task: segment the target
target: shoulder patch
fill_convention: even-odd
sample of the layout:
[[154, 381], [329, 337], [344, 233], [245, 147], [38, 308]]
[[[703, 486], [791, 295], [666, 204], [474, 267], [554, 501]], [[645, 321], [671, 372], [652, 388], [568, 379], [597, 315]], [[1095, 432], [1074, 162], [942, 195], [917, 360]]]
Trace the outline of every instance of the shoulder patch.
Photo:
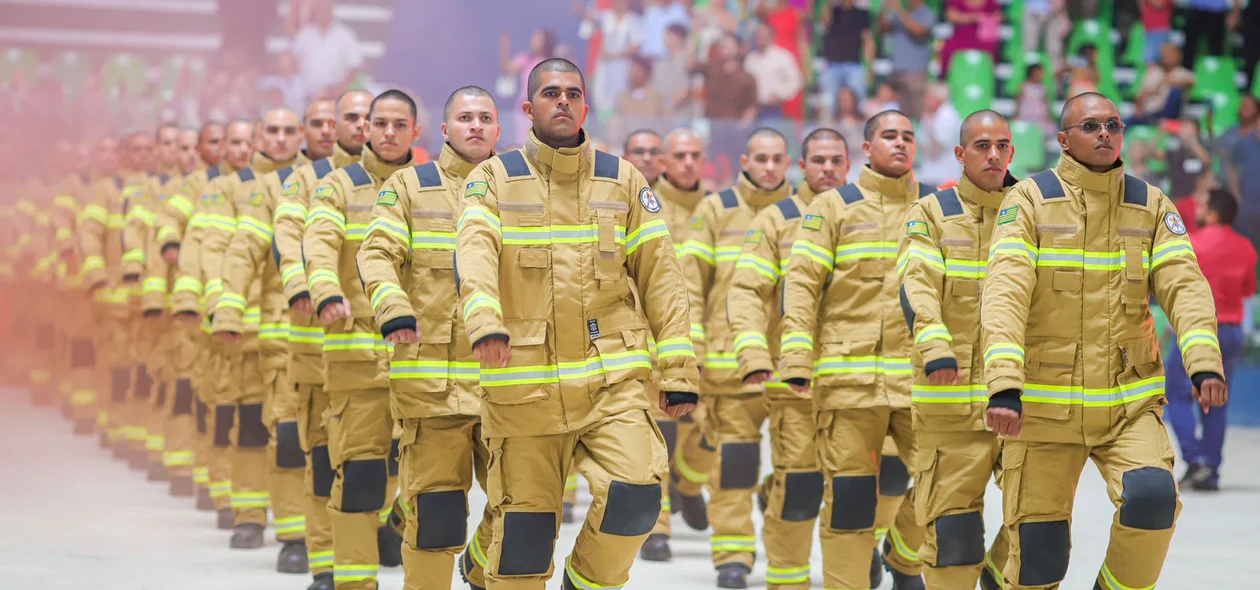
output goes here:
[[391, 189], [387, 189], [379, 192], [377, 201], [376, 202], [377, 205], [392, 206], [397, 204], [399, 198], [397, 192]]
[[463, 198], [478, 198], [485, 197], [488, 193], [488, 182], [481, 180], [476, 180], [467, 183], [464, 190]]
[[745, 243], [756, 244], [760, 244], [762, 241], [764, 236], [764, 232], [760, 230], [748, 230], [745, 240]]
[[258, 207], [262, 205], [264, 200], [264, 194], [260, 191], [253, 191], [247, 200], [250, 206]]
[[806, 230], [815, 231], [820, 231], [825, 220], [824, 216], [812, 214], [804, 216], [801, 223], [801, 228]]
[[920, 220], [912, 220], [907, 222], [906, 227], [906, 235], [908, 236], [919, 235], [927, 237], [929, 236], [927, 222]]
[[521, 151], [518, 149], [501, 154], [497, 156], [504, 167], [505, 171], [509, 177], [523, 177], [532, 175], [529, 168]]
[[616, 156], [596, 149], [594, 163], [594, 169], [593, 173], [595, 177], [617, 180], [619, 176], [620, 159]]
[[1147, 183], [1138, 178], [1126, 174], [1123, 195], [1123, 199], [1124, 203], [1137, 206], [1144, 207], [1148, 206], [1148, 200], [1147, 191], [1148, 187]]
[[372, 179], [363, 167], [361, 163], [357, 162], [344, 168], [354, 187], [364, 186], [372, 183]]
[[248, 168], [244, 168], [239, 170], [237, 174], [238, 178], [241, 182], [248, 182], [254, 180], [255, 175], [252, 169]]
[[1168, 212], [1164, 217], [1164, 224], [1169, 231], [1175, 235], [1184, 235], [1187, 233], [1187, 229], [1180, 215], [1175, 212]]
[[651, 189], [645, 186], [639, 192], [638, 198], [644, 209], [651, 213], [659, 213], [661, 210], [661, 203]]
[[692, 230], [703, 230], [705, 225], [703, 217], [698, 216], [690, 218], [689, 227]]
[[950, 188], [936, 193], [936, 198], [942, 212], [942, 216], [951, 217], [964, 214], [962, 205], [954, 188]]
[[281, 196], [286, 197], [290, 197], [297, 196], [300, 192], [301, 184], [298, 180], [293, 182], [284, 184], [282, 188]]
[[312, 196], [313, 199], [332, 199], [335, 191], [332, 186], [319, 186], [314, 192]]
[[1017, 204], [1000, 210], [996, 222], [997, 226], [1014, 222], [1018, 217], [1020, 208]]
[[801, 213], [799, 208], [791, 198], [786, 198], [775, 204], [780, 210], [785, 220], [790, 220], [800, 217]]
[[721, 202], [724, 208], [735, 208], [739, 206], [739, 201], [734, 189], [727, 189], [720, 192], [719, 195]]
[[206, 169], [207, 180], [212, 180], [216, 178], [220, 175], [220, 170], [217, 165]]
[[330, 159], [325, 158], [313, 163], [312, 167], [317, 179], [321, 179], [332, 171], [333, 165]]
[[1048, 200], [1064, 198], [1066, 194], [1061, 182], [1052, 170], [1046, 170], [1030, 176], [1032, 181], [1037, 185], [1042, 194], [1043, 200]]

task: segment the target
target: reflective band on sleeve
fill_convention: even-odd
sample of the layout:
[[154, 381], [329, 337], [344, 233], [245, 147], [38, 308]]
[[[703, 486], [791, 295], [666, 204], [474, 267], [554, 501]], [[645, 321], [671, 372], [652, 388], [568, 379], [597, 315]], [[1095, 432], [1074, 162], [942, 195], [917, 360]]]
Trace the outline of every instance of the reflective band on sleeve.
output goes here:
[[788, 332], [781, 335], [780, 347], [781, 351], [787, 351], [796, 349], [813, 351], [815, 347], [813, 338], [810, 334], [802, 332]]
[[273, 231], [272, 226], [247, 216], [239, 216], [237, 219], [237, 230], [245, 230], [255, 235], [266, 242], [271, 242], [273, 235]]
[[145, 294], [154, 294], [152, 293], [166, 294], [168, 283], [165, 277], [155, 276], [151, 276], [145, 278], [142, 284], [142, 289]]
[[738, 259], [736, 265], [736, 270], [744, 269], [751, 270], [767, 278], [773, 282], [778, 281], [779, 270], [773, 263], [767, 260], [749, 252], [743, 252]]
[[326, 207], [318, 207], [311, 210], [307, 215], [304, 226], [308, 228], [317, 220], [322, 219], [330, 222], [337, 227], [344, 233], [346, 229], [346, 222], [344, 214], [339, 211]]
[[1006, 343], [1000, 342], [992, 344], [986, 348], [984, 355], [984, 359], [986, 367], [994, 361], [1000, 359], [1007, 359], [1016, 361], [1022, 365], [1025, 361], [1025, 352], [1024, 348], [1013, 343]]
[[168, 205], [174, 208], [186, 217], [191, 216], [194, 212], [195, 209], [193, 204], [188, 198], [181, 194], [175, 194], [167, 200]]
[[1038, 248], [1020, 238], [1003, 238], [991, 246], [989, 255], [990, 259], [998, 256], [1007, 255], [1011, 255], [1024, 258], [1035, 265], [1038, 259]]
[[941, 324], [929, 324], [922, 327], [915, 339], [915, 343], [919, 344], [933, 340], [943, 340], [947, 342], [952, 342], [952, 336], [945, 325]]
[[261, 340], [287, 340], [289, 333], [289, 326], [288, 322], [269, 322], [259, 324], [258, 338]]
[[497, 234], [502, 235], [502, 225], [500, 219], [484, 207], [477, 205], [473, 205], [465, 208], [458, 221], [458, 231], [462, 232], [466, 224], [472, 222], [476, 222], [485, 224]]
[[81, 267], [81, 271], [85, 272], [105, 269], [105, 263], [103, 257], [95, 255], [84, 257]]
[[684, 244], [683, 256], [694, 256], [712, 266], [716, 265], [714, 248], [706, 243], [696, 240], [687, 240]]
[[286, 285], [293, 280], [301, 276], [304, 272], [304, 266], [300, 263], [294, 263], [287, 266], [283, 271], [281, 276], [282, 282]]
[[673, 338], [663, 340], [657, 344], [656, 351], [656, 355], [658, 359], [662, 359], [676, 357], [684, 357], [695, 358], [695, 352], [692, 342], [687, 338]]
[[626, 251], [627, 255], [633, 254], [641, 245], [653, 240], [670, 235], [665, 220], [655, 219], [643, 224], [642, 224], [626, 237]]
[[319, 283], [328, 283], [339, 286], [340, 281], [335, 271], [324, 269], [319, 269], [308, 273], [308, 286], [313, 290]]
[[738, 368], [738, 356], [733, 352], [721, 352], [713, 351], [711, 352], [706, 352], [704, 356], [704, 367], [707, 369], [729, 369], [733, 370]]
[[347, 241], [355, 242], [364, 240], [367, 234], [368, 224], [351, 223], [346, 225], [346, 232], [345, 237]]
[[793, 245], [791, 252], [792, 257], [803, 256], [812, 260], [824, 267], [829, 271], [834, 269], [834, 255], [828, 250], [814, 244], [806, 240], [796, 240]]
[[244, 310], [242, 318], [243, 322], [247, 324], [258, 324], [261, 320], [261, 311], [260, 307], [249, 307]]
[[289, 217], [295, 218], [304, 221], [307, 215], [307, 208], [298, 203], [281, 203], [275, 210], [273, 222], [282, 218]]
[[693, 323], [690, 326], [690, 336], [693, 341], [706, 339], [706, 332], [703, 324]]
[[242, 295], [226, 291], [224, 291], [220, 296], [215, 310], [228, 309], [234, 309], [245, 312], [246, 300]]
[[379, 312], [381, 304], [385, 298], [391, 294], [399, 295], [406, 298], [406, 294], [400, 286], [391, 282], [384, 282], [377, 286], [373, 294], [370, 302], [374, 311]]
[[490, 308], [500, 315], [502, 315], [502, 308], [500, 302], [495, 298], [483, 293], [478, 293], [470, 297], [464, 308], [463, 313], [465, 322], [469, 322], [472, 312], [480, 308]]
[[173, 290], [175, 292], [188, 292], [200, 295], [202, 291], [202, 283], [195, 278], [185, 276], [176, 279]]
[[768, 350], [769, 346], [765, 334], [757, 332], [743, 332], [735, 337], [734, 342], [734, 347], [736, 354], [747, 347], [757, 347]]
[[378, 232], [387, 235], [404, 244], [408, 243], [408, 232], [406, 227], [401, 224], [389, 219], [381, 217], [376, 217], [368, 224], [367, 231], [368, 235]]
[[95, 221], [102, 224], [106, 224], [108, 213], [106, 209], [98, 205], [91, 204], [84, 206], [79, 216], [80, 221]]
[[143, 249], [135, 248], [128, 251], [122, 255], [121, 262], [126, 263], [130, 262], [141, 263], [145, 262], [145, 253]]
[[1177, 257], [1188, 257], [1192, 258], [1196, 257], [1191, 244], [1188, 240], [1182, 239], [1175, 239], [1166, 241], [1153, 248], [1153, 255], [1151, 267], [1154, 268]]
[[205, 296], [211, 296], [215, 295], [223, 290], [223, 283], [222, 279], [212, 279], [205, 283]]
[[904, 271], [908, 266], [910, 259], [916, 259], [932, 267], [942, 271], [946, 269], [944, 259], [938, 249], [933, 249], [925, 247], [916, 243], [910, 245], [907, 249], [905, 253], [898, 257], [897, 266], [897, 271], [898, 275], [904, 274]]
[[1217, 335], [1211, 331], [1207, 330], [1198, 329], [1189, 331], [1179, 339], [1179, 347], [1184, 356], [1187, 351], [1195, 346], [1208, 346], [1220, 352], [1220, 345]]

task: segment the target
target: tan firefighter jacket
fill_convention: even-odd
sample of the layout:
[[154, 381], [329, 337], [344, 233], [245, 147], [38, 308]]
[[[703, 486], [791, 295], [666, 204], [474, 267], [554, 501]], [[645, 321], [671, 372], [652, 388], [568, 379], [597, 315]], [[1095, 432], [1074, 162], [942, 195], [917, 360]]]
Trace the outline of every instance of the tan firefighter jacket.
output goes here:
[[676, 254], [681, 258], [683, 254], [689, 225], [695, 209], [705, 194], [698, 184], [694, 190], [684, 190], [671, 183], [663, 173], [652, 187], [662, 206], [661, 217], [665, 220], [671, 236]]

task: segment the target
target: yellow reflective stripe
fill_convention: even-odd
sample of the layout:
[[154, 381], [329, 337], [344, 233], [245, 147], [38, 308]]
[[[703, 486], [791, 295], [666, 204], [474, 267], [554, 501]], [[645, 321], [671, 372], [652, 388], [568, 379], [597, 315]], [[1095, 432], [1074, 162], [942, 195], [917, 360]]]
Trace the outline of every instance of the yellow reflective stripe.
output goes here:
[[348, 564], [334, 563], [334, 579], [335, 583], [348, 583], [358, 581], [376, 580], [379, 566], [376, 564]]
[[1088, 407], [1113, 407], [1158, 396], [1165, 394], [1164, 377], [1160, 376], [1110, 388], [1084, 388], [1072, 386], [1060, 386], [1030, 383], [1026, 383], [1021, 398], [1024, 403], [1031, 402], [1061, 405], [1076, 405]]
[[277, 534], [291, 534], [304, 532], [306, 527], [306, 521], [304, 516], [294, 516], [274, 519], [273, 523]]
[[192, 215], [195, 209], [194, 204], [185, 196], [177, 193], [171, 196], [167, 201], [168, 205], [176, 209], [186, 217], [188, 217]]
[[294, 263], [287, 266], [282, 272], [282, 283], [287, 284], [304, 273], [304, 266], [300, 263]]
[[290, 342], [310, 344], [322, 344], [324, 334], [322, 328], [318, 326], [299, 326], [290, 324], [288, 334], [288, 338]]
[[502, 308], [500, 302], [490, 295], [483, 293], [477, 293], [471, 296], [465, 304], [463, 312], [465, 322], [469, 321], [473, 311], [482, 308], [490, 308], [502, 316]]
[[1132, 587], [1124, 585], [1117, 580], [1113, 572], [1109, 568], [1105, 561], [1101, 569], [1102, 578], [1106, 586], [1105, 590], [1154, 590], [1157, 584], [1152, 584], [1148, 586], [1138, 587]]
[[948, 257], [945, 261], [945, 272], [947, 277], [981, 279], [987, 277], [987, 260], [953, 259]]
[[870, 242], [857, 242], [836, 246], [834, 262], [837, 263], [848, 260], [861, 259], [889, 259], [897, 257], [898, 242], [872, 241]]
[[61, 194], [54, 197], [53, 204], [56, 206], [73, 210], [77, 208], [77, 201], [73, 196]]
[[79, 215], [80, 222], [91, 220], [96, 221], [105, 225], [108, 215], [108, 211], [101, 205], [90, 204], [83, 207]]
[[933, 248], [928, 248], [917, 243], [913, 243], [908, 247], [906, 251], [899, 256], [897, 262], [897, 272], [900, 276], [908, 266], [909, 260], [912, 258], [917, 259], [928, 265], [941, 271], [945, 271], [945, 261], [939, 249]]
[[73, 236], [73, 233], [70, 228], [66, 227], [61, 227], [56, 230], [55, 234], [55, 238], [60, 241], [70, 240]]
[[98, 393], [94, 390], [75, 390], [70, 397], [70, 402], [72, 406], [83, 406], [95, 404], [98, 398]]
[[287, 202], [279, 204], [276, 209], [273, 216], [273, 223], [278, 220], [287, 217], [295, 218], [304, 221], [308, 212], [306, 207], [298, 203]]
[[319, 283], [330, 283], [339, 286], [340, 282], [337, 273], [331, 270], [323, 269], [318, 269], [308, 273], [308, 285], [313, 291]]
[[209, 471], [208, 467], [194, 467], [192, 476], [194, 483], [201, 484], [209, 484]]
[[804, 256], [816, 262], [824, 267], [829, 271], [834, 269], [834, 256], [832, 252], [803, 239], [798, 239], [793, 244], [790, 256]]
[[662, 359], [676, 357], [684, 357], [695, 358], [695, 353], [693, 345], [689, 338], [670, 338], [663, 340], [657, 344], [655, 352], [658, 359]]
[[736, 270], [747, 269], [755, 272], [767, 278], [773, 282], [778, 281], [779, 269], [772, 262], [749, 252], [743, 252], [736, 262]]
[[176, 467], [189, 466], [193, 464], [194, 455], [193, 451], [167, 451], [163, 453], [162, 464], [167, 467]]
[[568, 580], [574, 586], [580, 590], [618, 590], [624, 587], [624, 585], [599, 585], [585, 578], [575, 571], [572, 565], [572, 555], [566, 561], [565, 568]]
[[223, 283], [222, 279], [212, 279], [205, 283], [205, 296], [212, 296], [222, 291], [223, 289]]
[[458, 231], [462, 232], [467, 223], [475, 221], [479, 221], [485, 224], [497, 234], [502, 235], [502, 224], [499, 217], [490, 212], [487, 208], [479, 205], [470, 205], [465, 208], [458, 221]]
[[690, 323], [690, 336], [693, 341], [698, 340], [704, 340], [706, 337], [706, 332], [703, 324], [695, 323]]
[[239, 216], [237, 219], [237, 230], [242, 229], [254, 234], [264, 241], [271, 242], [273, 235], [273, 230], [271, 225], [267, 224], [248, 216]]
[[630, 351], [597, 356], [583, 361], [562, 362], [558, 364], [481, 369], [481, 384], [483, 388], [536, 384], [557, 383], [563, 380], [580, 380], [614, 371], [628, 370], [637, 368], [652, 369], [651, 355], [645, 351]]
[[488, 561], [487, 557], [480, 543], [478, 531], [474, 531], [474, 535], [468, 545], [470, 554], [477, 565], [484, 568], [487, 565]]
[[815, 347], [813, 338], [810, 334], [803, 332], [788, 332], [781, 335], [780, 349], [784, 352], [795, 349], [812, 351]]
[[408, 243], [408, 236], [407, 228], [401, 224], [389, 219], [381, 217], [375, 217], [368, 225], [366, 230], [369, 235], [375, 232], [380, 232], [395, 238], [400, 242], [404, 244]]
[[178, 231], [169, 226], [162, 226], [157, 233], [156, 238], [159, 243], [163, 245], [170, 243], [174, 243], [178, 241]]
[[186, 276], [177, 278], [174, 285], [173, 292], [187, 292], [194, 293], [199, 295], [202, 291], [202, 282], [195, 278]]
[[84, 257], [81, 267], [81, 271], [85, 272], [97, 270], [105, 270], [105, 262], [102, 256], [95, 255]]
[[133, 217], [139, 220], [146, 225], [152, 226], [156, 220], [156, 216], [145, 208], [141, 206], [135, 206], [128, 214], [129, 217]]
[[985, 349], [984, 356], [984, 361], [986, 367], [995, 360], [1004, 359], [1014, 360], [1022, 365], [1025, 361], [1025, 349], [1022, 347], [1013, 343], [999, 342], [990, 345]]
[[367, 234], [368, 224], [352, 223], [346, 224], [346, 233], [345, 237], [347, 241], [360, 241], [364, 240]]
[[[596, 243], [599, 239], [599, 226], [595, 224], [580, 225], [522, 226], [502, 226], [502, 239], [504, 245], [538, 245]], [[626, 243], [626, 228], [622, 226], [615, 226], [614, 242], [622, 244]]]
[[711, 537], [711, 551], [716, 552], [756, 552], [756, 538], [752, 536], [736, 535], [715, 535]]
[[713, 246], [698, 240], [687, 240], [683, 246], [683, 251], [682, 255], [695, 257], [712, 266], [716, 266], [715, 255], [715, 251]]
[[991, 259], [997, 256], [1004, 255], [1012, 255], [1022, 257], [1026, 259], [1035, 265], [1038, 259], [1038, 248], [1030, 243], [1020, 238], [1004, 238], [994, 243], [990, 249], [989, 258]]
[[907, 375], [911, 373], [910, 359], [901, 357], [886, 357], [874, 355], [864, 356], [840, 356], [822, 357], [815, 362], [814, 376], [822, 376], [836, 374], [863, 374], [870, 373], [890, 375]]
[[149, 276], [151, 277], [146, 277], [142, 283], [142, 289], [145, 294], [159, 293], [163, 294], [167, 291], [168, 283], [165, 277], [155, 276]]
[[106, 225], [108, 229], [123, 229], [126, 225], [126, 221], [124, 215], [120, 213], [112, 213], [107, 216]]
[[1179, 339], [1179, 347], [1183, 355], [1191, 348], [1195, 346], [1208, 346], [1220, 352], [1220, 345], [1217, 335], [1209, 330], [1197, 329], [1189, 331]]
[[[1078, 268], [1086, 270], [1118, 270], [1124, 268], [1127, 263], [1127, 254], [1123, 252], [1104, 252], [1065, 248], [1041, 248], [1038, 252], [1037, 267], [1055, 267]], [[1143, 252], [1143, 267], [1150, 269], [1150, 254]]]
[[633, 254], [641, 245], [655, 239], [668, 236], [669, 234], [668, 227], [664, 220], [655, 219], [641, 225], [632, 232], [626, 238], [626, 251], [627, 255]]
[[334, 554], [332, 550], [327, 550], [323, 551], [308, 551], [308, 564], [311, 569], [324, 569], [334, 567]]
[[260, 307], [249, 307], [244, 310], [242, 318], [245, 323], [250, 324], [256, 324], [260, 322], [261, 318], [261, 311]]
[[952, 342], [952, 335], [944, 324], [927, 324], [922, 327], [915, 339], [915, 343], [919, 344], [933, 340], [942, 340], [948, 342]]
[[908, 561], [913, 562], [918, 562], [919, 560], [917, 551], [906, 543], [898, 531], [894, 522], [888, 529], [888, 536], [896, 552], [902, 557]]
[[124, 253], [121, 257], [121, 262], [126, 263], [130, 262], [143, 263], [145, 259], [145, 253], [143, 249], [137, 248], [133, 248]]
[[567, 492], [576, 490], [578, 487], [578, 480], [576, 474], [569, 474], [566, 478], [564, 489]]
[[324, 352], [335, 351], [360, 350], [375, 350], [385, 347], [386, 343], [380, 336], [372, 332], [348, 332], [350, 333], [323, 334], [323, 348]]
[[1164, 242], [1154, 247], [1152, 251], [1152, 258], [1151, 267], [1154, 268], [1174, 258], [1181, 257], [1194, 257], [1195, 255], [1191, 243], [1185, 239], [1172, 239]]
[[231, 493], [230, 504], [233, 508], [268, 508], [270, 497], [268, 491], [242, 492], [234, 491]]
[[707, 483], [709, 477], [707, 472], [701, 472], [690, 466], [686, 461], [684, 455], [686, 454], [678, 451], [675, 455], [675, 466], [680, 476], [690, 482], [698, 484], [703, 484]]
[[943, 404], [967, 404], [988, 402], [988, 391], [987, 386], [980, 384], [958, 385], [924, 385], [914, 384], [912, 388], [912, 401], [916, 403]]
[[235, 309], [244, 312], [246, 305], [246, 301], [243, 295], [235, 293], [224, 291], [220, 296], [215, 310], [230, 309]]
[[[411, 244], [413, 249], [449, 250], [451, 251], [455, 250], [457, 238], [457, 234], [453, 232], [419, 231], [413, 231], [411, 234]], [[406, 242], [405, 234], [401, 241]]]
[[229, 216], [217, 214], [201, 214], [203, 227], [219, 229], [232, 234], [236, 228], [236, 218], [233, 216]]
[[210, 494], [212, 498], [216, 498], [230, 496], [232, 488], [230, 479], [216, 482], [213, 481], [209, 483]]
[[735, 352], [706, 352], [703, 365], [707, 368], [718, 369], [734, 369], [738, 368], [738, 358]]
[[326, 207], [318, 207], [309, 211], [304, 224], [307, 229], [317, 220], [323, 219], [332, 223], [344, 232], [346, 229], [346, 219], [342, 212]]
[[718, 246], [716, 249], [715, 259], [718, 264], [727, 263], [735, 263], [737, 262], [742, 251], [742, 246]]
[[809, 581], [811, 568], [809, 564], [801, 567], [782, 568], [767, 566], [766, 570], [765, 581], [769, 584], [787, 585], [788, 584], [804, 584]]
[[289, 332], [289, 326], [288, 322], [270, 322], [266, 323], [261, 323], [259, 327], [258, 336], [260, 340], [280, 340], [287, 339]]
[[406, 360], [404, 361], [391, 361], [389, 376], [390, 380], [419, 379], [451, 379], [465, 381], [475, 381], [480, 379], [480, 363], [475, 361], [468, 362], [437, 360]]
[[406, 298], [406, 294], [400, 286], [392, 282], [384, 282], [377, 286], [370, 300], [371, 305], [374, 311], [379, 312], [381, 304], [385, 298], [391, 294], [399, 295]]
[[769, 347], [767, 339], [764, 333], [749, 331], [751, 332], [744, 332], [736, 336], [734, 340], [734, 347], [736, 354], [746, 348], [754, 346], [769, 350]]

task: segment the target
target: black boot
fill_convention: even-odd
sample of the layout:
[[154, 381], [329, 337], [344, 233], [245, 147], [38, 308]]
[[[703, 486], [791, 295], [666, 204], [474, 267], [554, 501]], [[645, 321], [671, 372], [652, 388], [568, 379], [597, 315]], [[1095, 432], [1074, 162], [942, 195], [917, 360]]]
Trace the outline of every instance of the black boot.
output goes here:
[[1191, 487], [1195, 484], [1203, 482], [1210, 478], [1212, 471], [1207, 465], [1195, 462], [1189, 464], [1181, 479], [1179, 481], [1179, 485], [1184, 488]]
[[214, 503], [208, 488], [202, 487], [196, 490], [196, 500], [195, 509], [198, 511], [215, 511]]
[[647, 561], [664, 562], [669, 561], [672, 557], [672, 552], [669, 545], [669, 537], [663, 534], [651, 534], [645, 541], [640, 550], [640, 557]]
[[253, 549], [262, 548], [264, 541], [264, 527], [257, 524], [247, 523], [235, 527], [234, 531], [230, 539], [229, 547], [233, 549]]
[[579, 590], [571, 580], [566, 572], [563, 578], [562, 586], [562, 590]]
[[402, 563], [402, 538], [388, 525], [378, 528], [377, 535], [378, 545], [379, 565], [383, 567], [399, 567]]
[[91, 419], [75, 420], [73, 426], [73, 434], [79, 436], [89, 436], [94, 432], [95, 426], [94, 422]]
[[892, 590], [926, 590], [925, 584], [921, 575], [909, 575], [902, 573], [890, 566], [888, 569], [892, 577], [893, 582], [892, 586]]
[[229, 530], [233, 529], [235, 524], [234, 518], [234, 511], [230, 508], [222, 508], [217, 511], [217, 528], [221, 530]]
[[191, 476], [179, 476], [170, 479], [169, 490], [169, 494], [173, 497], [193, 497], [196, 493], [196, 488]]
[[987, 567], [982, 570], [979, 582], [981, 590], [1001, 590], [1001, 586], [994, 577]]
[[680, 495], [679, 510], [683, 517], [684, 522], [693, 530], [702, 531], [709, 527], [709, 523], [707, 513], [707, 505], [703, 495], [699, 494], [694, 496]]
[[877, 547], [873, 552], [873, 554], [870, 569], [870, 589], [878, 588], [882, 582], [883, 578], [883, 564], [879, 549]]
[[466, 549], [459, 559], [459, 572], [462, 580], [469, 585], [471, 590], [487, 590], [483, 587], [475, 584], [469, 580], [468, 573], [473, 568], [474, 564], [470, 551]]
[[309, 572], [309, 568], [307, 552], [307, 548], [303, 539], [296, 541], [284, 541], [277, 558], [276, 570], [280, 573], [304, 574]]
[[170, 480], [169, 476], [165, 467], [159, 463], [155, 464], [151, 462], [148, 466], [147, 481], [154, 482], [165, 482]]
[[335, 590], [335, 583], [332, 573], [322, 573], [314, 576], [313, 581], [307, 588], [306, 590]]
[[147, 452], [142, 449], [133, 449], [128, 452], [128, 465], [131, 470], [140, 471], [148, 471], [149, 467]]
[[717, 585], [720, 588], [733, 589], [743, 589], [747, 587], [747, 577], [750, 572], [750, 568], [742, 564], [730, 563], [717, 566], [718, 577], [717, 578]]
[[574, 504], [565, 502], [562, 508], [561, 522], [564, 524], [569, 524], [573, 523], [575, 519], [574, 512]]

